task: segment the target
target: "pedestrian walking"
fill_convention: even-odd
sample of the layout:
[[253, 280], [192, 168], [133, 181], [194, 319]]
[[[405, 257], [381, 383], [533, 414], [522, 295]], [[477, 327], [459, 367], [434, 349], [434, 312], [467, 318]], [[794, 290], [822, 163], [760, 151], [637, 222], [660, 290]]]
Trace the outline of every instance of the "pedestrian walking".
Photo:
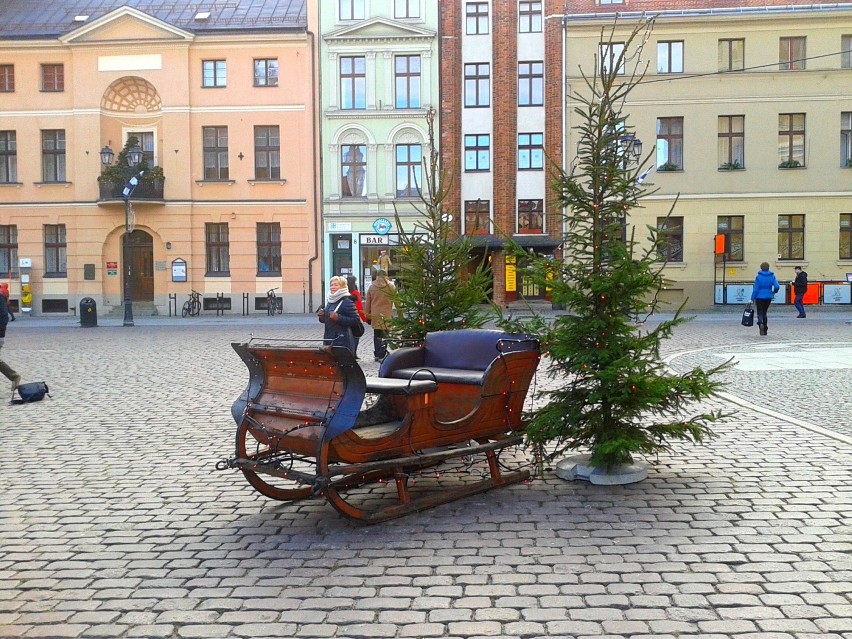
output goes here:
[[[357, 284], [357, 280], [353, 275], [346, 276], [347, 286], [356, 308], [356, 310], [362, 322], [369, 323], [368, 316], [364, 313], [363, 299]], [[360, 336], [353, 335], [355, 359], [359, 359], [357, 353], [360, 340]]]
[[[6, 330], [9, 320], [10, 315], [9, 308], [8, 299], [5, 294], [0, 293], [0, 354], [5, 341]], [[0, 372], [11, 381], [11, 388], [13, 392], [20, 383], [21, 379], [20, 375], [13, 369], [0, 357]]]
[[376, 361], [382, 361], [387, 354], [387, 340], [389, 325], [393, 312], [393, 296], [396, 291], [395, 285], [387, 279], [387, 272], [383, 269], [378, 269], [376, 278], [368, 289], [365, 304], [366, 313], [370, 319], [373, 330], [373, 336], [374, 356]]
[[803, 303], [803, 297], [807, 291], [808, 283], [808, 279], [807, 272], [803, 271], [800, 265], [794, 268], [796, 275], [792, 284], [794, 292], [794, 304], [798, 312], [797, 318], [805, 318], [806, 316], [805, 309]]
[[766, 336], [768, 332], [768, 310], [774, 295], [780, 290], [780, 286], [774, 273], [769, 270], [769, 265], [766, 261], [760, 264], [760, 270], [756, 276], [751, 297], [751, 300], [755, 302], [758, 328], [760, 336]]
[[6, 298], [7, 302], [9, 321], [15, 321], [15, 317], [8, 302], [10, 296], [8, 284], [3, 281], [0, 285], [0, 293]]
[[379, 253], [379, 256], [375, 267], [377, 272], [380, 270], [384, 270], [386, 274], [388, 274], [393, 265], [387, 250], [382, 248]]
[[332, 276], [329, 281], [329, 293], [325, 307], [318, 312], [319, 321], [325, 324], [324, 334], [323, 338], [326, 344], [346, 347], [354, 351], [354, 344], [351, 327], [360, 321], [355, 305], [349, 292], [346, 278], [342, 276]]

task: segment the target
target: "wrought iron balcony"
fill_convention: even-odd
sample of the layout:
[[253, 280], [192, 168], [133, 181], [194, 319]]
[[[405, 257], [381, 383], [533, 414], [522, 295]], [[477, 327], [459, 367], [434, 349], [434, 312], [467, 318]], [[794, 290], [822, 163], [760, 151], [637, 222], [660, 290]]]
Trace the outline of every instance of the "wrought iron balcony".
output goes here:
[[[143, 175], [140, 179], [138, 184], [132, 194], [131, 200], [135, 201], [156, 200], [164, 200], [164, 185], [165, 177], [153, 178]], [[127, 180], [120, 180], [104, 179], [99, 182], [99, 200], [123, 200], [123, 191], [127, 183]]]

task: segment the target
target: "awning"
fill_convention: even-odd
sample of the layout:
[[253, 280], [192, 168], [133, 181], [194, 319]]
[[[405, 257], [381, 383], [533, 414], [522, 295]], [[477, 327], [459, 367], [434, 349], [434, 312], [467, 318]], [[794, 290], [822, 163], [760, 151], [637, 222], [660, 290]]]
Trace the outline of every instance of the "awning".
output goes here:
[[[553, 251], [560, 245], [559, 241], [547, 235], [528, 234], [526, 235], [516, 235], [511, 238], [515, 243], [523, 248], [527, 248], [542, 252]], [[508, 239], [491, 234], [476, 234], [465, 237], [470, 241], [472, 248], [484, 248], [490, 250], [502, 250], [508, 243]]]

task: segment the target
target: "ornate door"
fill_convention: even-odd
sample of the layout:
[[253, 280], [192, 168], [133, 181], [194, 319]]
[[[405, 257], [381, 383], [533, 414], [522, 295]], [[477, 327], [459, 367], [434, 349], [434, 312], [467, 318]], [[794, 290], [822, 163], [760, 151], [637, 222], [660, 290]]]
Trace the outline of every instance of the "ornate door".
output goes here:
[[144, 231], [136, 230], [129, 235], [128, 258], [130, 268], [129, 281], [129, 293], [132, 301], [154, 301], [154, 273], [153, 250], [153, 237]]

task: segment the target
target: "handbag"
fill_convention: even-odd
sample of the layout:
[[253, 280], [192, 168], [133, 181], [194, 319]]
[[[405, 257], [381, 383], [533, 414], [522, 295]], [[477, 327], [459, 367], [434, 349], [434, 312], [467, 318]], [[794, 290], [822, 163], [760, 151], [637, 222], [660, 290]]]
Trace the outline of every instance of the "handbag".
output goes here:
[[751, 302], [749, 302], [743, 312], [741, 323], [744, 326], [749, 327], [753, 326], [754, 322], [754, 316], [755, 312]]
[[359, 319], [357, 323], [350, 328], [354, 337], [359, 338], [364, 335], [365, 331], [365, 327], [363, 322]]
[[18, 385], [17, 389], [20, 399], [12, 399], [11, 404], [21, 404], [42, 401], [46, 395], [50, 398], [49, 389], [46, 383], [42, 381], [22, 384]]

